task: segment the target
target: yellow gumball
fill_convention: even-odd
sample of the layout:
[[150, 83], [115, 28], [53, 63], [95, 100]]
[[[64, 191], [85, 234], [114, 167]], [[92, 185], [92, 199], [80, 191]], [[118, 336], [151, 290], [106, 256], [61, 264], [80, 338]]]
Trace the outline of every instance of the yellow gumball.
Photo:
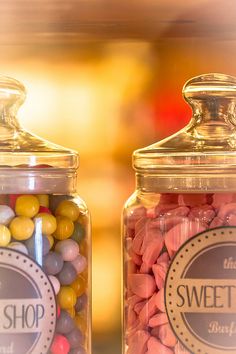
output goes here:
[[63, 240], [68, 238], [73, 234], [74, 228], [74, 223], [67, 217], [61, 216], [57, 216], [56, 219], [57, 223], [57, 227], [55, 232], [53, 234], [54, 237], [59, 240]]
[[0, 245], [1, 247], [5, 247], [10, 243], [11, 239], [11, 234], [9, 229], [4, 225], [0, 224]]
[[36, 219], [37, 218], [41, 219], [42, 223], [42, 233], [45, 235], [50, 235], [56, 231], [57, 225], [56, 218], [52, 215], [48, 213], [40, 213], [36, 215]]
[[40, 206], [42, 206], [48, 208], [49, 206], [49, 195], [45, 194], [40, 194], [36, 195], [36, 196], [39, 202]]
[[71, 287], [73, 288], [75, 292], [77, 297], [81, 296], [85, 291], [86, 289], [86, 285], [87, 285], [85, 280], [82, 276], [78, 276], [74, 282], [72, 284], [71, 282]]
[[19, 196], [16, 200], [15, 209], [15, 211], [18, 216], [23, 216], [31, 218], [35, 216], [38, 212], [40, 207], [39, 202], [36, 196], [32, 195], [21, 195], [23, 196]]
[[54, 239], [52, 235], [48, 235], [46, 236], [50, 244], [50, 249], [53, 247], [54, 243]]
[[78, 206], [73, 202], [68, 200], [63, 200], [58, 206], [55, 212], [55, 215], [64, 216], [69, 218], [70, 220], [75, 221], [78, 219], [80, 212], [80, 210]]
[[64, 286], [62, 287], [61, 287], [59, 292], [57, 296], [59, 308], [67, 310], [70, 309], [75, 306], [76, 302], [76, 294], [74, 290], [69, 286]]
[[9, 227], [13, 238], [17, 240], [25, 240], [29, 239], [32, 235], [34, 231], [34, 223], [30, 218], [23, 216], [18, 216], [20, 217], [15, 217], [11, 222]]

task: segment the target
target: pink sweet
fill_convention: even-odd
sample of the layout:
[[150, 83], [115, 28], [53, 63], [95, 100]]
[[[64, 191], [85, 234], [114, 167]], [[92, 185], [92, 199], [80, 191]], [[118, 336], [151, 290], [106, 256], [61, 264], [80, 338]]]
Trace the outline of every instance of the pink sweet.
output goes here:
[[141, 255], [141, 249], [146, 231], [146, 226], [147, 224], [146, 219], [142, 218], [137, 223], [135, 227], [135, 236], [132, 243], [132, 248], [135, 253], [139, 255]]
[[206, 223], [209, 224], [215, 216], [215, 212], [211, 205], [207, 205], [209, 204], [199, 207], [193, 207], [190, 212], [189, 214], [189, 218], [193, 220], [195, 219], [199, 219], [202, 223]]
[[164, 285], [165, 279], [169, 265], [169, 262], [159, 262], [158, 264], [154, 264], [152, 267], [153, 272], [155, 277], [156, 284], [159, 290], [160, 289], [164, 287]]
[[165, 236], [165, 243], [170, 257], [172, 257], [184, 242], [191, 237], [205, 230], [205, 227], [199, 222], [201, 221], [193, 221], [186, 219], [182, 223], [178, 224], [168, 231]]
[[136, 295], [140, 297], [145, 299], [151, 297], [155, 291], [156, 287], [154, 277], [148, 274], [130, 274], [128, 277], [128, 281], [131, 291]]
[[148, 347], [148, 354], [173, 354], [173, 351], [169, 348], [162, 344], [159, 340], [154, 337], [151, 337], [148, 341], [147, 345]]
[[139, 314], [144, 307], [147, 302], [147, 300], [144, 300], [138, 303], [134, 306], [134, 311], [137, 312], [135, 313], [139, 315]]
[[129, 348], [127, 352], [127, 354], [145, 354], [147, 350], [147, 344], [149, 337], [150, 339], [150, 335], [147, 331], [141, 330], [139, 330], [130, 338], [129, 343]]
[[220, 219], [225, 220], [228, 215], [232, 214], [236, 214], [236, 203], [230, 203], [228, 204], [222, 205], [219, 209], [219, 211], [217, 215]]
[[173, 209], [175, 209], [179, 207], [179, 205], [177, 204], [159, 204], [155, 209], [155, 215], [158, 216], [162, 215]]
[[135, 207], [133, 208], [128, 210], [127, 214], [124, 219], [124, 223], [126, 224], [127, 228], [134, 229], [135, 227], [135, 225], [139, 219], [146, 216], [146, 208], [142, 207]]
[[131, 296], [127, 301], [127, 303], [131, 308], [135, 308], [134, 307], [137, 303], [142, 301], [143, 299], [140, 297], [136, 295]]
[[157, 225], [163, 234], [164, 233], [165, 233], [171, 229], [171, 228], [180, 223], [183, 222], [184, 218], [181, 216], [172, 216], [172, 217], [164, 215], [165, 216], [160, 216], [157, 220]]
[[146, 325], [147, 325], [151, 317], [155, 314], [157, 310], [156, 303], [156, 295], [154, 292], [154, 294], [146, 303], [141, 310], [139, 314], [139, 318], [140, 322]]
[[217, 227], [222, 226], [224, 225], [224, 221], [220, 218], [217, 216], [211, 221], [213, 222], [211, 222], [209, 227], [210, 229], [213, 228]]
[[167, 313], [159, 313], [155, 315], [149, 320], [148, 326], [149, 325], [151, 327], [157, 327], [162, 325], [168, 323], [168, 318], [166, 314]]
[[153, 240], [149, 242], [143, 254], [142, 260], [146, 265], [148, 267], [152, 267], [152, 266], [157, 260], [162, 249], [164, 244], [164, 240], [161, 234], [159, 233]]
[[230, 214], [227, 219], [227, 224], [230, 226], [236, 226], [236, 214]]
[[233, 197], [234, 195], [231, 193], [218, 193], [213, 195], [213, 199], [212, 206], [217, 209], [219, 209], [222, 205], [230, 203], [235, 200]]
[[182, 197], [184, 205], [190, 206], [194, 206], [206, 204], [207, 202], [207, 198], [206, 194], [191, 194], [187, 193], [189, 194], [183, 194]]
[[169, 347], [174, 347], [177, 342], [177, 340], [169, 324], [167, 323], [165, 324], [160, 326], [159, 332], [159, 336], [161, 343]]
[[166, 312], [165, 308], [164, 295], [164, 288], [162, 288], [157, 294], [155, 300], [157, 308], [162, 312]]

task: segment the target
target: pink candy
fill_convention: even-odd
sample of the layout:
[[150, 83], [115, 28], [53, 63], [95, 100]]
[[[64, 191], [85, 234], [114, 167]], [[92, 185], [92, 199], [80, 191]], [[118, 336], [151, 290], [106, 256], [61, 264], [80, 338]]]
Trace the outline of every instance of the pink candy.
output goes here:
[[127, 349], [125, 354], [189, 354], [189, 351], [182, 346], [171, 329], [166, 312], [164, 297], [166, 276], [172, 259], [181, 246], [192, 237], [208, 229], [221, 226], [236, 226], [236, 194], [175, 194], [167, 193], [161, 195], [157, 205], [152, 205], [150, 210], [143, 206], [138, 206], [130, 208], [125, 216], [125, 236], [127, 256], [125, 270], [127, 275], [126, 284], [126, 339]]
[[131, 274], [128, 279], [129, 285], [132, 292], [136, 295], [142, 298], [148, 298], [152, 296], [156, 288], [154, 277], [148, 274]]

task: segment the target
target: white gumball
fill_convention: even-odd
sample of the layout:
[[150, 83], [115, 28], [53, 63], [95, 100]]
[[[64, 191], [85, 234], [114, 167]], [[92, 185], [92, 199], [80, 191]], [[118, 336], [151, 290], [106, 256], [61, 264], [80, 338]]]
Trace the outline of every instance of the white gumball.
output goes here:
[[13, 218], [14, 218], [15, 214], [14, 212], [9, 206], [5, 205], [0, 205], [0, 224], [7, 225], [8, 225]]
[[58, 242], [55, 247], [55, 251], [61, 254], [62, 257], [64, 261], [71, 261], [75, 260], [79, 253], [79, 246], [76, 241], [69, 239], [65, 240], [63, 240]]

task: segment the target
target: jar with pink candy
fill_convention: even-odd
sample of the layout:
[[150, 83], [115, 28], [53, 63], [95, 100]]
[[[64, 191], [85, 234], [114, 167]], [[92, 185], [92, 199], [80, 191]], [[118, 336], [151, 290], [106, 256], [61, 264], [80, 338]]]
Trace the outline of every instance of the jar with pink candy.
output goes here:
[[136, 190], [126, 203], [123, 214], [124, 286], [124, 321], [123, 354], [229, 354], [236, 353], [236, 78], [226, 75], [211, 73], [195, 77], [187, 82], [183, 89], [183, 96], [192, 109], [193, 115], [189, 124], [176, 134], [146, 148], [135, 151], [133, 157], [133, 165], [136, 172]]

